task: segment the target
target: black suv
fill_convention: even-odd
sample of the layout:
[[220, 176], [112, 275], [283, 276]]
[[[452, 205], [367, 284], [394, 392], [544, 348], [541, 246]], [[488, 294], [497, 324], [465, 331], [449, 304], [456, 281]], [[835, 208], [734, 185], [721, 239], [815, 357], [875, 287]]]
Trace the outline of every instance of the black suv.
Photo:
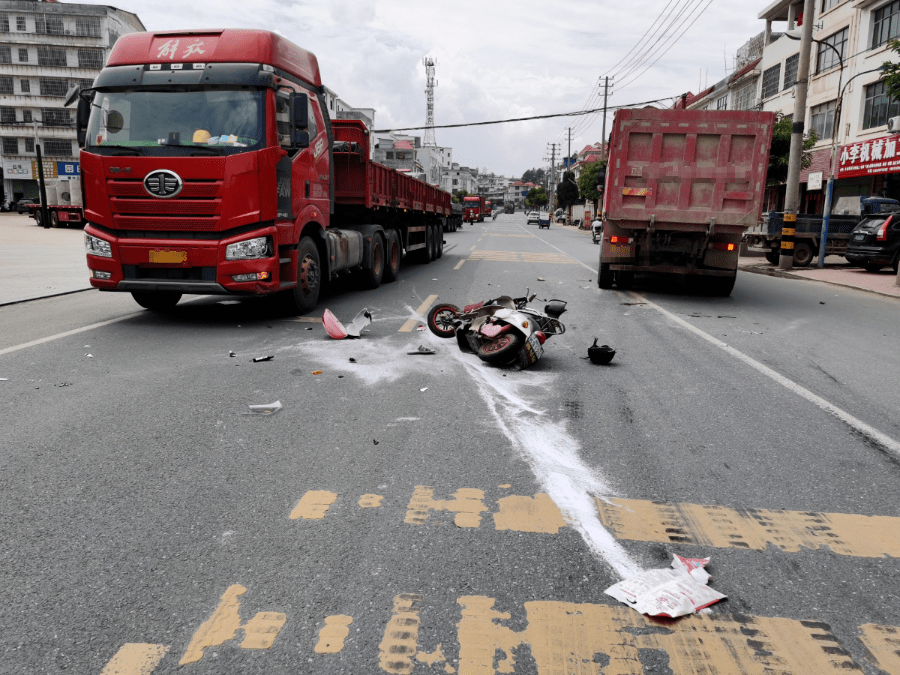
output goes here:
[[852, 264], [860, 266], [869, 272], [876, 272], [886, 266], [891, 265], [896, 274], [900, 260], [900, 211], [869, 215], [852, 230], [850, 241], [843, 256]]

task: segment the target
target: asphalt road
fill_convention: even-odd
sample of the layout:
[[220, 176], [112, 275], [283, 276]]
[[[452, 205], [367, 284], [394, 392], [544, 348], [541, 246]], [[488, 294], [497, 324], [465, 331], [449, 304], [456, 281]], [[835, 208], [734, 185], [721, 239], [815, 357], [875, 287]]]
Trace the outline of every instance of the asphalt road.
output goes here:
[[[677, 282], [639, 279], [633, 292], [601, 291], [596, 286], [597, 255], [588, 233], [560, 227], [540, 231], [516, 213], [447, 234], [444, 257], [428, 265], [405, 265], [399, 281], [369, 292], [337, 287], [319, 303], [346, 322], [366, 306], [376, 319], [360, 340], [330, 341], [320, 323], [285, 316], [273, 302], [205, 297], [184, 300], [170, 316], [143, 311], [125, 295], [90, 292], [0, 307], [0, 537], [0, 579], [6, 592], [0, 610], [0, 673], [206, 674], [247, 673], [763, 673], [900, 672], [900, 511], [900, 419], [897, 303], [891, 299], [821, 284], [740, 273], [731, 298], [692, 297]], [[548, 340], [544, 358], [529, 371], [497, 370], [416, 326], [436, 297], [459, 305], [530, 288], [542, 300], [567, 299], [566, 333]], [[612, 584], [639, 571], [668, 566], [673, 554], [709, 558], [710, 586], [729, 597], [705, 612], [675, 621], [651, 621], [603, 592]], [[619, 350], [611, 366], [594, 366], [584, 358], [595, 337]], [[273, 415], [250, 415], [248, 406], [279, 401], [283, 407]], [[436, 349], [435, 355], [408, 355], [421, 344]]]

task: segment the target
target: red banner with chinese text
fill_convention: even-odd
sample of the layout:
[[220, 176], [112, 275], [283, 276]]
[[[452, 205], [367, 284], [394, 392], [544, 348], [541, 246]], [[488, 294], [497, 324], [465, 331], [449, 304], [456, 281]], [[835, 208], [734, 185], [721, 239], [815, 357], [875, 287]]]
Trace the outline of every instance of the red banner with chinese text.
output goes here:
[[889, 173], [900, 172], [900, 148], [898, 144], [900, 136], [891, 135], [870, 140], [853, 143], [841, 147], [838, 159], [838, 171], [836, 175], [838, 179]]

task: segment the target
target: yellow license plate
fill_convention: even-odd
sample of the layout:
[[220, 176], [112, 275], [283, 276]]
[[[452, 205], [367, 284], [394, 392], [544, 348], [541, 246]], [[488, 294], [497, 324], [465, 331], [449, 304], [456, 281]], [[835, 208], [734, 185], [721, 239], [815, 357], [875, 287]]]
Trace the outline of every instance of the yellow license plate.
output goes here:
[[187, 261], [187, 251], [158, 250], [149, 250], [149, 263], [183, 263]]

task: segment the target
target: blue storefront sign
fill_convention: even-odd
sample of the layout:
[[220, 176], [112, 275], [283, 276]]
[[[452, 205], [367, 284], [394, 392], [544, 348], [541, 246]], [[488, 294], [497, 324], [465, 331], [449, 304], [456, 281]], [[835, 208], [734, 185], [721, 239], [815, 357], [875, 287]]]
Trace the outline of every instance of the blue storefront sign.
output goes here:
[[57, 162], [57, 170], [59, 178], [67, 178], [78, 177], [80, 174], [80, 162]]

